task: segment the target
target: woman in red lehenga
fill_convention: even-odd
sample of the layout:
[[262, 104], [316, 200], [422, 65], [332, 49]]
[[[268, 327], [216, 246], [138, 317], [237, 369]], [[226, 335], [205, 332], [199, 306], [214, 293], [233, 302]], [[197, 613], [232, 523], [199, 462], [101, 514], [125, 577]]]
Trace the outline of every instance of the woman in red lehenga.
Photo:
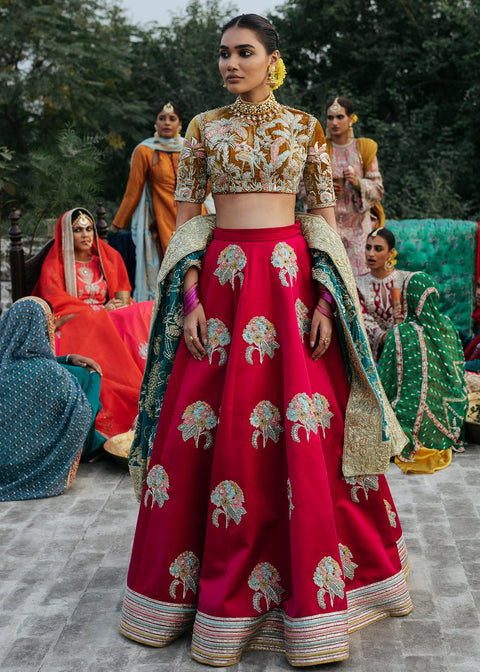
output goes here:
[[[279, 61], [278, 36], [267, 19], [249, 13], [230, 21], [223, 30], [220, 51], [220, 69], [228, 90], [240, 95], [232, 105], [198, 115], [190, 124], [178, 174], [178, 225], [162, 264], [135, 438], [129, 460], [140, 508], [120, 626], [123, 635], [151, 646], [164, 646], [192, 628], [192, 657], [215, 667], [236, 664], [246, 649], [283, 650], [292, 666], [308, 666], [347, 658], [349, 632], [387, 616], [406, 615], [412, 607], [405, 581], [408, 564], [401, 528], [384, 475], [392, 455], [400, 452], [406, 440], [382, 391], [370, 354], [351, 268], [335, 224], [331, 170], [321, 125], [309, 114], [280, 105], [269, 91], [282, 79], [283, 63]], [[295, 196], [302, 173], [312, 214], [294, 217]], [[214, 195], [217, 216], [198, 216], [208, 178]], [[332, 320], [336, 304], [337, 327]]]
[[148, 337], [153, 302], [131, 303], [129, 282], [125, 265], [119, 253], [97, 237], [91, 214], [85, 209], [78, 208], [64, 213], [57, 221], [54, 243], [43, 264], [39, 281], [32, 293], [48, 300], [53, 307], [57, 327], [56, 334], [57, 356], [81, 350], [83, 355], [93, 358], [101, 365], [103, 372], [101, 391], [102, 409], [97, 416], [96, 427], [104, 436], [111, 437], [130, 430], [138, 411], [138, 399], [146, 360]]

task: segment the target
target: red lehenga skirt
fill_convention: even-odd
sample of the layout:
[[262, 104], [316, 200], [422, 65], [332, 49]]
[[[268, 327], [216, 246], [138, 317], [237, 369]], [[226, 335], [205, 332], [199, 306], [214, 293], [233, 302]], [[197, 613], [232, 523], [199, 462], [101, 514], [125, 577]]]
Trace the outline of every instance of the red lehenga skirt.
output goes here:
[[312, 361], [308, 335], [317, 292], [311, 276], [312, 259], [298, 224], [289, 227], [255, 230], [217, 230], [205, 256], [200, 281], [200, 294], [208, 322], [208, 355], [200, 363], [191, 357], [182, 338], [161, 412], [139, 513], [120, 628], [124, 636], [152, 646], [164, 646], [193, 627], [192, 658], [218, 667], [237, 663], [245, 649], [283, 650], [292, 666], [306, 666], [347, 658], [349, 632], [389, 615], [400, 617], [412, 609], [405, 581], [407, 558], [400, 525], [385, 477], [376, 475], [344, 479], [341, 468], [344, 415], [350, 388], [336, 332], [327, 353], [318, 361]]
[[72, 352], [78, 352], [95, 360], [99, 363], [103, 371], [100, 396], [102, 407], [96, 418], [96, 428], [108, 438], [129, 431], [134, 423], [138, 410], [138, 400], [147, 353], [148, 337], [153, 305], [153, 300], [129, 305], [113, 311], [107, 311], [102, 308], [82, 313], [67, 322], [56, 333], [56, 355], [65, 355]]

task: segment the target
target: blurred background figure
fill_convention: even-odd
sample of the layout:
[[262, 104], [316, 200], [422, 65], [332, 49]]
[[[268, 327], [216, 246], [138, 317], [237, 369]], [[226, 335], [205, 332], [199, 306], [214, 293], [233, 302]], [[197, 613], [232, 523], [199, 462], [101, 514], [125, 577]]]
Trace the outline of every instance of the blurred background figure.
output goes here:
[[411, 275], [404, 284], [406, 313], [404, 322], [393, 327], [388, 334], [378, 367], [378, 371], [387, 396], [409, 442], [395, 461], [403, 472], [430, 473], [445, 468], [451, 463], [452, 451], [464, 450], [462, 438], [468, 406], [463, 353], [460, 340], [454, 325], [448, 317], [440, 313], [438, 306], [439, 292], [432, 278], [425, 273], [419, 272]]
[[130, 221], [136, 261], [134, 295], [135, 300], [142, 301], [154, 298], [157, 276], [160, 264], [175, 227], [177, 208], [174, 197], [177, 184], [178, 162], [179, 156], [184, 144], [184, 139], [180, 134], [182, 126], [182, 114], [178, 106], [169, 102], [159, 107], [155, 116], [154, 135], [141, 142], [133, 152], [129, 177], [123, 200], [110, 228], [111, 244], [116, 247], [117, 243], [114, 237], [120, 229], [124, 229]]
[[369, 138], [354, 138], [353, 124], [358, 121], [350, 101], [342, 97], [337, 97], [327, 103], [327, 150], [331, 157], [336, 199], [335, 213], [338, 231], [345, 245], [355, 276], [364, 273], [368, 270], [365, 264], [365, 245], [367, 236], [373, 227], [384, 226], [385, 218], [380, 201], [384, 194], [384, 188], [376, 157], [377, 143]]
[[388, 333], [395, 323], [403, 320], [403, 313], [400, 300], [394, 307], [395, 290], [397, 290], [399, 299], [406, 279], [411, 276], [411, 272], [395, 269], [397, 253], [395, 247], [396, 242], [395, 237], [391, 231], [385, 228], [371, 230], [368, 236], [365, 247], [365, 262], [370, 271], [356, 277], [356, 282], [363, 313], [365, 325], [370, 344], [375, 361], [378, 361]]

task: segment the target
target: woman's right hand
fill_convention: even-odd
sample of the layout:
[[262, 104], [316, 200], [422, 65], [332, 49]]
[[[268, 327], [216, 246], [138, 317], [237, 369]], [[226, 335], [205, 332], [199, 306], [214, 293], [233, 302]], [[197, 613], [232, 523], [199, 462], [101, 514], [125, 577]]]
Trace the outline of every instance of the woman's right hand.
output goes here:
[[207, 354], [204, 346], [208, 343], [207, 332], [207, 324], [203, 307], [200, 302], [193, 310], [184, 317], [184, 336], [187, 348], [194, 358], [200, 360]]
[[400, 302], [396, 302], [394, 303], [393, 304], [393, 314], [394, 322], [396, 323], [403, 322], [404, 318], [401, 305]]

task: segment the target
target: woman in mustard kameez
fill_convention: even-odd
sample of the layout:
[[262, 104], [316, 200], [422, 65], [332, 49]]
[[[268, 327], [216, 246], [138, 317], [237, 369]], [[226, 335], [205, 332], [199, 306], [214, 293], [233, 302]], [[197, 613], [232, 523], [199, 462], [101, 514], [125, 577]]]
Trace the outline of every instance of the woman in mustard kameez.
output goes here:
[[346, 249], [355, 277], [369, 271], [365, 263], [365, 246], [368, 235], [372, 229], [384, 225], [385, 217], [380, 201], [385, 193], [376, 155], [377, 151], [377, 143], [369, 138], [354, 138], [353, 125], [357, 120], [352, 104], [345, 98], [339, 97], [327, 103], [327, 151], [331, 158], [336, 201], [335, 212], [338, 230]]

